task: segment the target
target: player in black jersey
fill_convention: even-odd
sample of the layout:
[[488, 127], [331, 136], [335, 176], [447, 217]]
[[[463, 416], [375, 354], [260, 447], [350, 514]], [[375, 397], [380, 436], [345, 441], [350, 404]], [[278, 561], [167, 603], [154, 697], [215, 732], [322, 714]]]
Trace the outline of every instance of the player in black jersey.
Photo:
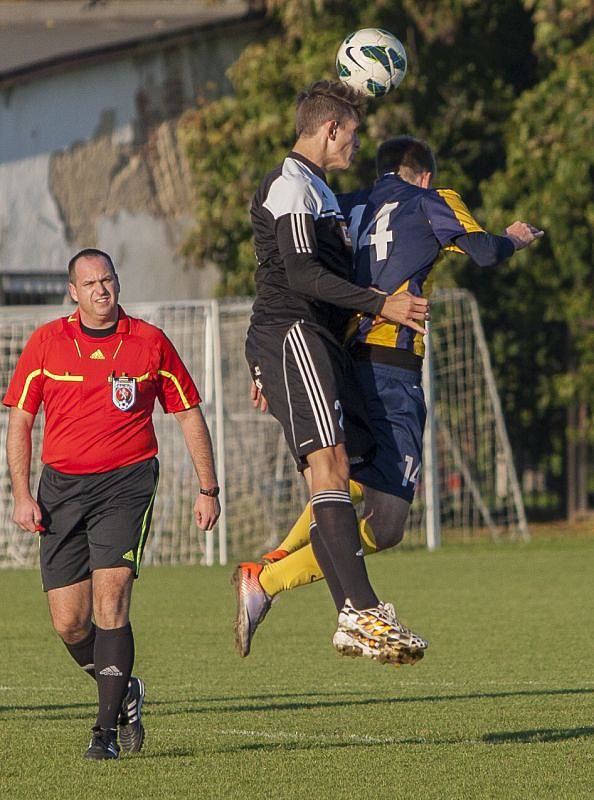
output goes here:
[[[349, 457], [362, 460], [375, 446], [353, 377], [351, 360], [342, 346], [346, 325], [353, 310], [425, 332], [421, 323], [427, 318], [427, 301], [406, 291], [390, 298], [377, 290], [355, 286], [351, 245], [345, 221], [336, 198], [326, 182], [325, 172], [349, 168], [359, 146], [357, 131], [362, 112], [360, 96], [341, 83], [318, 82], [298, 97], [296, 118], [297, 142], [287, 158], [264, 178], [255, 195], [251, 210], [258, 267], [256, 273], [257, 294], [246, 344], [246, 354], [257, 391], [263, 394], [270, 410], [283, 427], [290, 448], [307, 481], [311, 497], [311, 542], [315, 556], [337, 605], [340, 624], [375, 647], [385, 660], [417, 659], [427, 644], [419, 637], [394, 625], [370, 585], [361, 549], [355, 512], [349, 494]], [[252, 591], [259, 567], [240, 564], [233, 575], [237, 594], [236, 644], [241, 655], [248, 654], [252, 632], [270, 608], [265, 594]]]

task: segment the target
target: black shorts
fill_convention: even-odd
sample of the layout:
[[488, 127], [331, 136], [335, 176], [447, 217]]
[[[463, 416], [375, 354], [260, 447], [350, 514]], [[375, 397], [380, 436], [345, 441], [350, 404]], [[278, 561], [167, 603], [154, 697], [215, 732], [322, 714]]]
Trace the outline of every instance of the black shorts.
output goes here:
[[43, 469], [38, 490], [38, 502], [42, 511], [42, 525], [46, 530], [40, 534], [40, 564], [44, 591], [63, 587], [87, 579], [95, 569], [125, 567], [132, 569], [137, 578], [150, 524], [158, 481], [159, 465], [156, 457], [135, 464], [102, 473], [82, 475], [69, 475], [61, 473], [46, 465]]
[[364, 403], [354, 375], [351, 358], [329, 333], [322, 328], [301, 320], [293, 322], [272, 322], [265, 324], [252, 324], [247, 335], [246, 354], [252, 377], [268, 402], [270, 412], [281, 424], [288, 444], [300, 470], [305, 468], [307, 455], [327, 447], [342, 443], [346, 444], [348, 454], [353, 462], [361, 461], [373, 454], [374, 440], [366, 417]]

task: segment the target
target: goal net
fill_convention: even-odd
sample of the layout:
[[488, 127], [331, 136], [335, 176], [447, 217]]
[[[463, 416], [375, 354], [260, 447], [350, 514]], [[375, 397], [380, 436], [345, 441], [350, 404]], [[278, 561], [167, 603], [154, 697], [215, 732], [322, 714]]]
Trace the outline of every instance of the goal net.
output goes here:
[[[198, 384], [204, 402], [202, 407], [210, 427], [221, 485], [223, 513], [216, 532], [204, 535], [197, 530], [192, 513], [198, 483], [176, 422], [156, 409], [154, 420], [160, 449], [161, 475], [151, 534], [145, 550], [144, 564], [210, 563], [254, 556], [280, 541], [307, 501], [304, 487], [286, 447], [280, 426], [273, 418], [253, 410], [249, 401], [250, 376], [244, 359], [244, 341], [251, 309], [250, 301], [223, 300], [141, 304], [127, 307], [128, 312], [161, 327], [174, 343]], [[480, 537], [508, 538], [527, 537], [526, 521], [511, 452], [475, 299], [463, 290], [441, 290], [432, 295], [432, 321], [424, 383], [433, 413], [427, 429], [424, 465], [409, 518], [405, 544], [436, 546], [441, 539]], [[5, 454], [8, 409], [0, 407], [0, 566], [35, 566], [38, 552], [36, 536], [20, 531], [11, 521], [10, 483]], [[0, 319], [0, 386], [3, 394], [25, 342], [38, 325], [69, 312], [67, 307], [4, 307]], [[32, 486], [36, 487], [41, 469], [40, 456], [43, 419], [41, 414], [33, 429]]]

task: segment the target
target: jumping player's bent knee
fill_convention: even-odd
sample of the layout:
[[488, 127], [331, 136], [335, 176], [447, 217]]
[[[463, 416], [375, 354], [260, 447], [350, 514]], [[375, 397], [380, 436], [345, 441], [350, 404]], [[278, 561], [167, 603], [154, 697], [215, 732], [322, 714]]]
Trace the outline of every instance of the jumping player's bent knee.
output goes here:
[[349, 479], [349, 461], [344, 445], [340, 444], [318, 450], [307, 456], [308, 465], [311, 469], [312, 489], [316, 491], [327, 489], [338, 489], [347, 490]]
[[374, 527], [374, 535], [378, 551], [389, 549], [398, 545], [402, 540], [404, 536], [404, 526], [398, 527], [392, 527], [388, 526], [387, 528], [380, 528], [379, 530]]
[[403, 539], [406, 521], [410, 507], [409, 503], [403, 498], [364, 486], [365, 507], [364, 512], [364, 517], [369, 520], [378, 551], [388, 549], [399, 544]]

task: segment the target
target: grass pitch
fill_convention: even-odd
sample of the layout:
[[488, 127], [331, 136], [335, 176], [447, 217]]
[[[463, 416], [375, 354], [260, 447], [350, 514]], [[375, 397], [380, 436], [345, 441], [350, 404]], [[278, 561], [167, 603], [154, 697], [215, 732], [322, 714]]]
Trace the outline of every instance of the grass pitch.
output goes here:
[[397, 668], [336, 656], [330, 644], [335, 616], [324, 585], [316, 585], [282, 596], [257, 634], [251, 656], [242, 661], [234, 652], [231, 626], [234, 604], [228, 568], [146, 568], [135, 589], [133, 620], [137, 643], [137, 672], [147, 681], [146, 746], [140, 754], [123, 757], [120, 762], [93, 763], [82, 760], [94, 714], [94, 683], [76, 668], [51, 630], [37, 574], [30, 571], [0, 571], [0, 797], [12, 800], [95, 798], [173, 798], [291, 799], [458, 798], [591, 798], [594, 793], [594, 641], [592, 634], [594, 539], [571, 539], [519, 545], [449, 546], [436, 553], [401, 551], [368, 560], [370, 571], [381, 596], [395, 601], [402, 618], [431, 641], [426, 658], [418, 666]]

